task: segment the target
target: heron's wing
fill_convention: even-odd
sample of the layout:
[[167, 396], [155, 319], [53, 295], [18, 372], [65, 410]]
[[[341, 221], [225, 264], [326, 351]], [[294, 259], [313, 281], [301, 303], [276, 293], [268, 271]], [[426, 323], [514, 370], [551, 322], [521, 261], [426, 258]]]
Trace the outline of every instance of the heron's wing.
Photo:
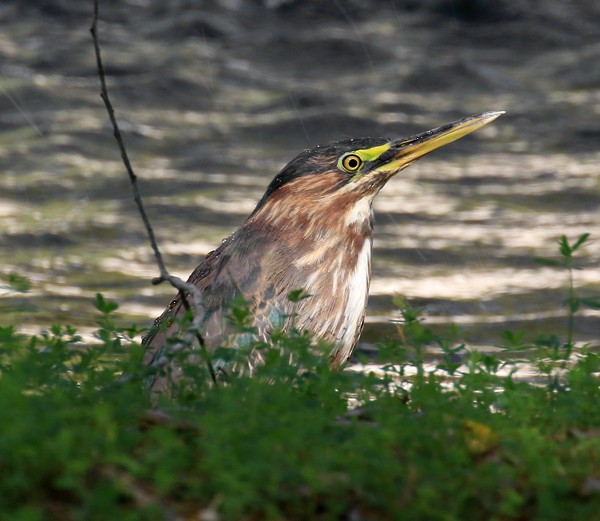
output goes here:
[[[210, 253], [189, 277], [188, 281], [196, 286], [202, 292], [202, 337], [209, 352], [224, 343], [229, 335], [235, 332], [228, 318], [231, 301], [240, 294], [246, 299], [252, 313], [256, 318], [255, 324], [260, 338], [267, 338], [270, 330], [267, 321], [275, 316], [272, 303], [267, 306], [261, 303], [267, 301], [273, 290], [268, 283], [266, 259], [270, 258], [269, 251], [273, 247], [268, 239], [255, 232], [241, 228], [222, 243], [218, 249]], [[183, 331], [181, 321], [187, 310], [179, 293], [159, 318], [142, 342], [147, 348], [145, 359], [146, 364], [157, 364], [165, 354], [169, 339], [181, 335]], [[155, 389], [161, 377], [157, 376], [152, 384]], [[177, 368], [171, 368], [171, 379], [177, 378], [173, 373]]]

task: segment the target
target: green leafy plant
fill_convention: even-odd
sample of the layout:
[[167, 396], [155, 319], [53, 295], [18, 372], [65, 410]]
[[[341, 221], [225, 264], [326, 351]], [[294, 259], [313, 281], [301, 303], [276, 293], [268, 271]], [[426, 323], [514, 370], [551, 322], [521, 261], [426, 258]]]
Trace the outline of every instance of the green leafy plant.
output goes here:
[[574, 270], [581, 269], [575, 257], [576, 252], [589, 241], [590, 233], [583, 233], [571, 244], [566, 236], [562, 235], [558, 242], [558, 248], [561, 258], [557, 259], [539, 257], [534, 260], [539, 264], [545, 266], [553, 267], [565, 270], [567, 273], [567, 281], [568, 295], [564, 303], [567, 310], [567, 334], [565, 348], [570, 352], [573, 346], [574, 326], [574, 321], [575, 315], [582, 307], [586, 307], [590, 309], [600, 309], [600, 296], [582, 297], [577, 294], [574, 283]]
[[[503, 334], [502, 342], [509, 352], [527, 350], [549, 385], [520, 379], [512, 372], [501, 378], [497, 373], [508, 361], [472, 348], [459, 341], [460, 331], [454, 327], [439, 335], [427, 326], [422, 310], [398, 299], [402, 321], [399, 337], [383, 343], [374, 362], [388, 370], [381, 374], [331, 370], [325, 360], [331, 346], [320, 345], [311, 335], [292, 327], [287, 331], [274, 328], [269, 342], [257, 340], [246, 302], [236, 301], [228, 314], [240, 334], [251, 335], [237, 350], [225, 347], [206, 354], [211, 365], [224, 361], [232, 368], [216, 386], [204, 358], [184, 356], [185, 349], [172, 354], [186, 376], [183, 383], [174, 384], [171, 395], [157, 401], [146, 385], [152, 370], [143, 363], [143, 348], [136, 341], [139, 328], [120, 325], [117, 304], [98, 294], [94, 302], [98, 315], [94, 335], [85, 337], [68, 325], [54, 325], [40, 335], [21, 334], [14, 326], [0, 327], [0, 469], [0, 514], [9, 519], [37, 520], [120, 519], [143, 520], [183, 518], [336, 520], [343, 519], [479, 520], [594, 519], [600, 509], [597, 477], [600, 473], [600, 385], [600, 358], [591, 346], [576, 347], [573, 328], [566, 344], [551, 332], [529, 345], [525, 331]], [[563, 269], [574, 270], [573, 254], [586, 240], [561, 242]], [[570, 314], [595, 302], [569, 288]], [[237, 369], [258, 352], [263, 361], [252, 374]], [[302, 300], [303, 292], [291, 294], [292, 303]], [[431, 359], [430, 347], [438, 348], [440, 353]]]
[[4, 289], [9, 292], [13, 292], [24, 293], [28, 292], [31, 288], [31, 282], [25, 277], [13, 272], [6, 274], [0, 274], [0, 279], [6, 283], [4, 285], [0, 285], [0, 289]]

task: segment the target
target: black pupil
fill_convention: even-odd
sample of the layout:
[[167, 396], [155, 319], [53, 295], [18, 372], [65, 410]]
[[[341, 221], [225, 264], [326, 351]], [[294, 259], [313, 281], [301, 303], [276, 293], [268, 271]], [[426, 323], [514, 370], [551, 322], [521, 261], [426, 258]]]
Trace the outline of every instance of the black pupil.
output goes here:
[[357, 168], [358, 166], [358, 160], [355, 158], [349, 158], [347, 162], [347, 164], [348, 168], [353, 169]]

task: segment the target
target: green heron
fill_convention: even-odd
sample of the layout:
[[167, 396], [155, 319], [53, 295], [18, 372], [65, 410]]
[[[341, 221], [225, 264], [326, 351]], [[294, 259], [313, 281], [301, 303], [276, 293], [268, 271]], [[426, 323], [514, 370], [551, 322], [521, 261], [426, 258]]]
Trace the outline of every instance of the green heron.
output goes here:
[[[332, 367], [339, 368], [351, 357], [364, 324], [371, 274], [373, 223], [372, 200], [390, 178], [422, 156], [485, 126], [504, 112], [485, 112], [403, 139], [363, 138], [335, 142], [304, 151], [284, 167], [269, 184], [265, 193], [244, 223], [215, 250], [209, 253], [187, 280], [202, 292], [202, 337], [209, 352], [226, 343], [233, 332], [227, 318], [228, 306], [235, 297], [241, 295], [249, 303], [257, 338], [267, 340], [273, 327], [288, 329], [291, 323], [300, 330], [307, 330], [333, 346], [329, 359]], [[185, 304], [179, 294], [157, 320], [143, 341], [147, 349], [147, 362], [154, 364], [162, 358], [167, 339], [182, 335], [180, 318], [185, 312]], [[310, 296], [294, 303], [288, 297], [290, 291], [303, 289]], [[153, 385], [165, 377], [156, 375]]]

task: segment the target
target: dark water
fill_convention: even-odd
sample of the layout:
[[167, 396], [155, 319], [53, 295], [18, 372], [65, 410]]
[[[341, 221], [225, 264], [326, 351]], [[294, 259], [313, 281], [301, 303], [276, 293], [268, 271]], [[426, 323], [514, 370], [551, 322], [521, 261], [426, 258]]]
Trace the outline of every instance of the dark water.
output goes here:
[[[508, 113], [488, 127], [425, 158], [391, 181], [378, 197], [373, 282], [364, 345], [395, 334], [393, 297], [399, 293], [425, 309], [426, 321], [435, 328], [457, 322], [468, 342], [483, 347], [499, 344], [502, 330], [526, 328], [530, 339], [540, 332], [565, 333], [566, 273], [534, 264], [534, 256], [556, 256], [556, 239], [590, 232], [594, 241], [583, 250], [574, 283], [582, 296], [600, 295], [599, 240], [600, 167], [600, 4], [594, 2], [567, 3], [550, 0], [533, 8], [531, 2], [434, 2], [182, 1], [102, 1], [100, 33], [112, 97], [159, 241], [171, 271], [185, 278], [203, 256], [241, 223], [278, 169], [305, 147], [342, 138], [375, 135], [406, 136], [476, 112], [505, 109]], [[0, 299], [1, 325], [17, 321], [26, 330], [36, 330], [64, 320], [89, 332], [96, 291], [121, 302], [122, 318], [146, 326], [162, 309], [174, 291], [148, 282], [157, 272], [101, 102], [89, 32], [91, 1], [4, 0], [0, 6], [0, 273], [16, 272], [32, 279], [33, 289], [26, 295], [5, 292]], [[600, 337], [600, 314], [586, 309], [576, 321], [576, 339], [597, 342]]]

